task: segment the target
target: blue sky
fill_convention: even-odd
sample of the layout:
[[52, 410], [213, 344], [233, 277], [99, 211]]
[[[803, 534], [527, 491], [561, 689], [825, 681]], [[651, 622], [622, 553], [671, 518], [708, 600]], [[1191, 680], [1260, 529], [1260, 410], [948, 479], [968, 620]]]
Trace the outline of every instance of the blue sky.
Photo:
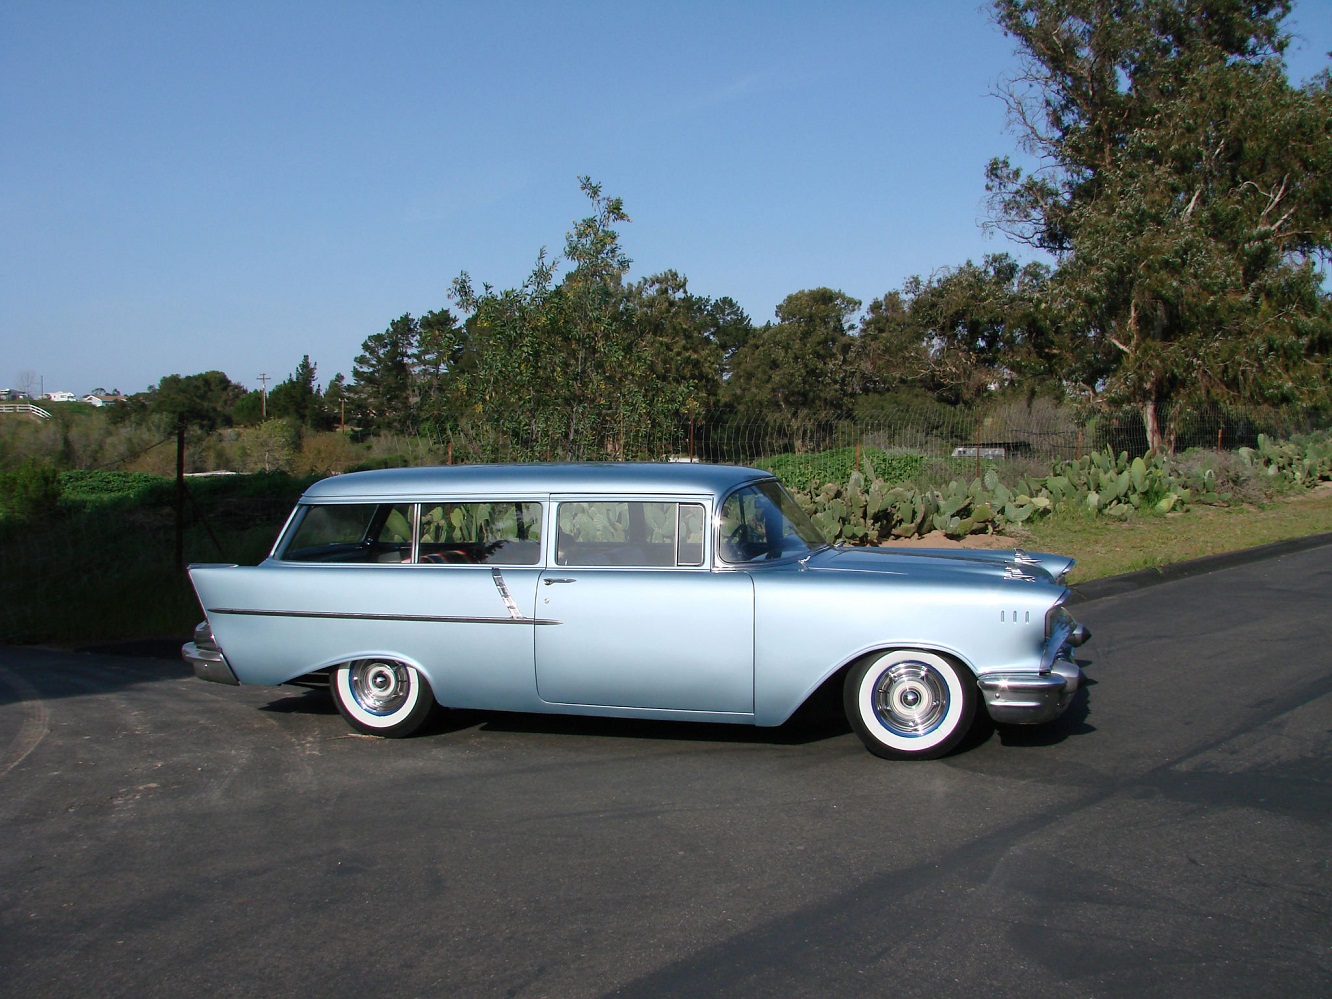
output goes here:
[[[400, 314], [448, 306], [447, 288], [461, 270], [501, 288], [520, 284], [543, 244], [558, 254], [571, 221], [588, 213], [576, 177], [588, 174], [624, 201], [633, 222], [621, 231], [634, 279], [674, 267], [698, 294], [733, 297], [760, 323], [789, 292], [827, 284], [867, 302], [915, 276], [1019, 246], [983, 233], [985, 162], [1017, 150], [994, 86], [1015, 64], [1011, 42], [992, 26], [977, 0], [792, 3], [193, 3], [5, 1], [0, 6], [0, 388], [34, 373], [48, 390], [144, 389], [163, 375], [218, 369], [253, 389], [261, 372], [282, 379], [309, 353], [323, 381], [349, 371], [362, 341]], [[1302, 0], [1287, 24], [1298, 36], [1287, 61], [1296, 80], [1322, 69], [1332, 45], [1332, 1]]]

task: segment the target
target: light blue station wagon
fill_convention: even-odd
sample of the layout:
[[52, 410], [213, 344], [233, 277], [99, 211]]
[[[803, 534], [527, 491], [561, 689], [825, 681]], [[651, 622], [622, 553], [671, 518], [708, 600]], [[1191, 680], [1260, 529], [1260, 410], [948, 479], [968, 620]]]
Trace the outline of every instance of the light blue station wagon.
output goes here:
[[934, 758], [960, 742], [981, 705], [997, 723], [1043, 723], [1060, 716], [1083, 680], [1071, 650], [1090, 636], [1065, 610], [1068, 557], [1017, 552], [832, 547], [775, 478], [765, 471], [716, 464], [610, 464], [478, 465], [372, 471], [327, 478], [306, 490], [268, 558], [258, 566], [192, 565], [189, 573], [206, 617], [183, 653], [200, 678], [234, 685], [327, 681], [340, 713], [359, 732], [398, 737], [415, 731], [436, 703], [452, 708], [779, 725], [819, 691], [838, 684], [850, 723], [871, 752], [887, 758]]

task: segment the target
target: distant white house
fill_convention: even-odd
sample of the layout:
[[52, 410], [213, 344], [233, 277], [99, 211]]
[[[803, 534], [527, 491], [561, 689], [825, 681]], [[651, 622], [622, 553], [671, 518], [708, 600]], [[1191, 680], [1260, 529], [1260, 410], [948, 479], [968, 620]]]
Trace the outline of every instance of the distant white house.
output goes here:
[[125, 396], [115, 393], [109, 393], [97, 390], [82, 397], [81, 401], [96, 407], [102, 407], [125, 401]]
[[72, 402], [76, 401], [76, 397], [73, 392], [63, 391], [57, 391], [46, 394], [42, 397], [52, 402]]

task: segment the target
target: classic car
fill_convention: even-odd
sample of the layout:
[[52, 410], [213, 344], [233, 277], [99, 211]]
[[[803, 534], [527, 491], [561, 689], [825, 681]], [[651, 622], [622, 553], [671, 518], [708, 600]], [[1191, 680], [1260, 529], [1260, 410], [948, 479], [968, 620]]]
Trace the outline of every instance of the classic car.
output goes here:
[[340, 713], [359, 732], [400, 738], [416, 730], [434, 706], [779, 726], [812, 696], [837, 684], [849, 722], [871, 752], [886, 758], [934, 758], [949, 752], [965, 736], [979, 706], [1002, 723], [1046, 723], [1063, 713], [1083, 679], [1071, 650], [1089, 637], [1064, 608], [1071, 558], [1017, 551], [912, 550], [831, 546], [773, 474], [723, 465], [609, 463], [457, 466], [370, 471], [325, 478], [305, 491], [268, 557], [258, 566], [196, 564], [188, 570], [206, 618], [182, 653], [200, 678], [231, 684], [327, 683]]

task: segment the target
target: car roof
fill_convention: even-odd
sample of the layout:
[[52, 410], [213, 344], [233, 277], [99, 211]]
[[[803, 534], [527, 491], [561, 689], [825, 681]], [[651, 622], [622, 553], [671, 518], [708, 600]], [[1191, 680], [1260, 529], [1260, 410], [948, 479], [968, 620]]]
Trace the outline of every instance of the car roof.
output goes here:
[[482, 464], [418, 467], [364, 471], [332, 476], [315, 483], [304, 492], [303, 501], [328, 501], [431, 498], [440, 496], [543, 495], [550, 493], [642, 493], [647, 494], [708, 493], [720, 496], [742, 483], [773, 478], [770, 472], [739, 466], [695, 463], [607, 463]]

